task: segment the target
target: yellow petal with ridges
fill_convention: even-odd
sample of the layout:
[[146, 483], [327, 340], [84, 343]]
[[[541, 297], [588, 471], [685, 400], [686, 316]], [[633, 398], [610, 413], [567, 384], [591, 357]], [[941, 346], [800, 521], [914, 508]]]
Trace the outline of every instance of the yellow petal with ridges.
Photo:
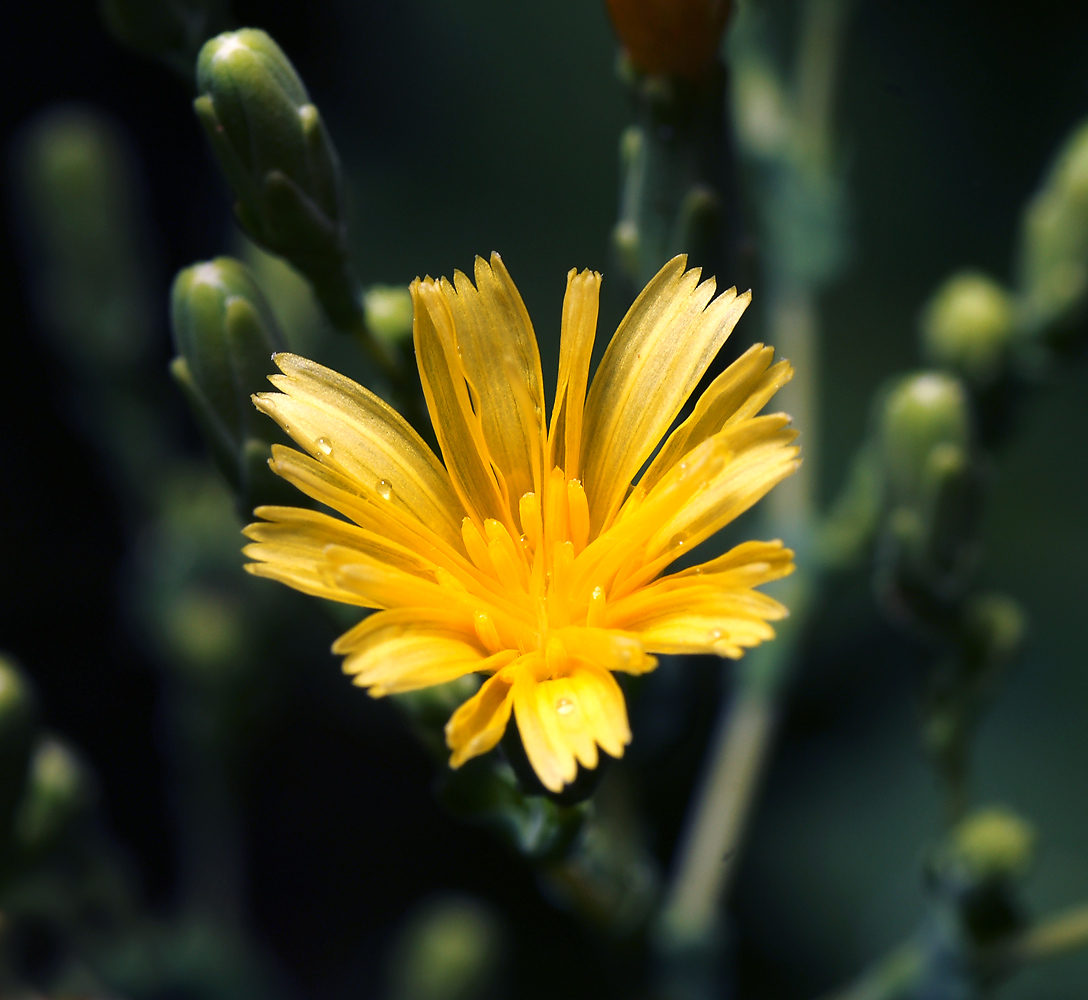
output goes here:
[[560, 352], [557, 388], [549, 432], [548, 469], [562, 467], [567, 478], [577, 480], [581, 478], [581, 452], [583, 417], [592, 351], [595, 338], [599, 307], [600, 273], [584, 270], [579, 273], [573, 268], [568, 274], [562, 314]]
[[479, 691], [459, 707], [452, 715], [445, 729], [447, 745], [452, 751], [450, 766], [456, 768], [472, 758], [492, 750], [501, 739], [507, 726], [513, 705], [512, 688], [513, 681], [508, 669], [497, 673], [482, 685]]
[[253, 399], [258, 408], [273, 418], [318, 462], [330, 466], [375, 494], [389, 493], [389, 499], [449, 542], [456, 544], [462, 513], [447, 472], [427, 445], [401, 416], [373, 393], [340, 374], [297, 355], [282, 353], [274, 357], [283, 374], [269, 377], [280, 393], [260, 393]]
[[600, 363], [587, 397], [583, 430], [584, 485], [590, 501], [591, 537], [606, 528], [623, 501], [629, 484], [670, 426], [750, 301], [750, 293], [738, 297], [734, 288], [724, 292], [711, 302], [716, 287], [712, 278], [700, 284], [698, 268], [685, 272], [686, 257], [680, 256], [667, 263], [640, 294], [619, 327]]
[[410, 286], [413, 302], [413, 335], [422, 386], [428, 409], [450, 478], [466, 512], [481, 526], [486, 518], [493, 517], [508, 522], [510, 518], [505, 483], [501, 483], [488, 448], [479, 412], [474, 408], [458, 348], [454, 318], [448, 300], [455, 294], [449, 282], [417, 278]]
[[776, 391], [792, 377], [792, 369], [786, 361], [771, 366], [774, 350], [756, 343], [717, 377], [700, 397], [692, 413], [667, 439], [638, 483], [640, 490], [648, 491], [663, 474], [699, 443], [722, 430], [726, 425], [755, 415]]
[[541, 365], [535, 333], [521, 298], [497, 252], [492, 254], [489, 262], [478, 256], [475, 262], [475, 285], [461, 272], [456, 272], [454, 286], [442, 281], [440, 288], [452, 315], [459, 361], [473, 400], [488, 453], [506, 487], [508, 508], [515, 512], [519, 498], [527, 492], [540, 490], [545, 444], [545, 405]]

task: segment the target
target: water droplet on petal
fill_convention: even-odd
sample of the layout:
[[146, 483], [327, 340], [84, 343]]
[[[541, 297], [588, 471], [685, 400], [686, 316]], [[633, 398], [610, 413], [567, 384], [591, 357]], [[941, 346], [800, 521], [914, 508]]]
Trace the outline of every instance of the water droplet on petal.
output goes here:
[[330, 441], [324, 437], [319, 437], [316, 442], [316, 445], [319, 451], [326, 456], [331, 455], [333, 449]]
[[722, 636], [722, 630], [716, 628], [710, 631], [710, 636], [712, 640], [719, 640]]
[[558, 700], [556, 704], [556, 710], [559, 715], [569, 715], [574, 709], [574, 704], [569, 698], [563, 697]]
[[380, 496], [387, 501], [391, 499], [393, 491], [391, 483], [389, 481], [382, 479], [377, 483], [377, 490]]

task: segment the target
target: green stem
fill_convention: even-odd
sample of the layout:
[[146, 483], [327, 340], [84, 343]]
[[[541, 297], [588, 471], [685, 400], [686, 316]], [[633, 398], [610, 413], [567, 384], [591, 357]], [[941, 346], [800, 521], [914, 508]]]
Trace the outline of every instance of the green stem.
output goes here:
[[996, 957], [1004, 964], [1021, 965], [1029, 962], [1052, 958], [1088, 947], [1088, 902], [1041, 921], [1009, 942], [1002, 945]]
[[832, 117], [843, 30], [849, 11], [849, 0], [810, 0], [804, 7], [795, 81], [796, 104], [799, 139], [810, 167], [826, 172], [831, 164], [832, 142]]
[[696, 798], [697, 806], [678, 852], [680, 858], [661, 916], [661, 930], [667, 941], [678, 946], [704, 939], [716, 923], [719, 900], [723, 897], [734, 868], [734, 856], [746, 823], [749, 807], [760, 779], [775, 726], [776, 714], [772, 700], [757, 689], [743, 689], [722, 709], [708, 756], [709, 765]]
[[925, 950], [919, 942], [913, 940], [900, 945], [854, 983], [845, 989], [827, 995], [823, 1000], [897, 1000], [906, 996], [909, 990], [924, 977], [927, 967], [927, 958]]
[[775, 401], [778, 407], [790, 414], [794, 426], [802, 430], [802, 463], [798, 471], [776, 487], [764, 501], [768, 527], [776, 537], [781, 537], [798, 551], [800, 562], [810, 553], [816, 511], [819, 426], [819, 388], [818, 324], [814, 292], [799, 283], [780, 281], [771, 290], [768, 308], [768, 342], [774, 346], [779, 356], [789, 359], [794, 369], [794, 377], [779, 392]]

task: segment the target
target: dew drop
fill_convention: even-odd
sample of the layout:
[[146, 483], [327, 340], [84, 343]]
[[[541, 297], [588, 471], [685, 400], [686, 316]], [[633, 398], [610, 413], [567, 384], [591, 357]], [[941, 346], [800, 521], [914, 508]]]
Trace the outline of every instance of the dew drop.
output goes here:
[[377, 483], [377, 490], [380, 496], [387, 501], [391, 499], [393, 491], [391, 483], [389, 481], [382, 479]]
[[316, 445], [319, 451], [326, 456], [331, 455], [332, 451], [332, 445], [328, 439], [324, 437], [319, 437], [316, 442]]
[[712, 640], [719, 640], [722, 636], [722, 630], [716, 628], [710, 631], [710, 636]]
[[558, 700], [556, 704], [556, 710], [559, 715], [569, 715], [574, 709], [574, 704], [569, 698], [563, 697]]

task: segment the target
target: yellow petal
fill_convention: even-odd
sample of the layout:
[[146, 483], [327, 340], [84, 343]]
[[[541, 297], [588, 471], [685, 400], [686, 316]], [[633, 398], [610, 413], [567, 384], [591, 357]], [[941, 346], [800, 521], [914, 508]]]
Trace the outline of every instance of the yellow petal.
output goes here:
[[652, 488], [665, 472], [702, 441], [722, 430], [726, 425], [756, 415], [779, 388], [792, 378], [793, 369], [784, 361], [770, 367], [774, 350], [756, 343], [717, 377], [700, 397], [692, 413], [668, 438], [639, 482], [639, 488], [646, 491]]
[[449, 541], [438, 534], [399, 504], [391, 503], [372, 491], [366, 491], [346, 475], [294, 449], [273, 444], [270, 466], [280, 476], [310, 497], [350, 519], [361, 527], [420, 552], [432, 561], [448, 564], [464, 560], [461, 554]]
[[337, 564], [329, 558], [329, 551], [338, 546], [351, 550], [358, 559], [373, 563], [378, 569], [421, 583], [434, 580], [430, 564], [419, 554], [379, 535], [319, 512], [301, 508], [279, 507], [259, 507], [255, 513], [266, 520], [250, 524], [243, 531], [253, 542], [244, 548], [244, 555], [256, 561], [245, 566], [246, 570], [256, 575], [278, 580], [304, 592], [365, 607], [381, 607], [381, 598], [372, 593], [364, 593], [339, 578]]
[[421, 384], [439, 445], [455, 489], [466, 511], [480, 527], [488, 517], [508, 520], [505, 482], [500, 481], [483, 432], [481, 415], [474, 405], [459, 356], [454, 318], [448, 302], [456, 294], [447, 280], [416, 279], [410, 287], [413, 300], [413, 334]]
[[586, 401], [583, 431], [583, 479], [590, 504], [592, 537], [607, 527], [624, 499], [628, 485], [668, 429], [747, 306], [751, 295], [737, 296], [735, 289], [728, 289], [711, 302], [715, 287], [713, 279], [698, 284], [699, 269], [684, 272], [687, 258], [680, 256], [667, 263], [637, 298], [613, 338], [597, 370]]
[[747, 510], [776, 484], [796, 470], [799, 464], [797, 448], [791, 444], [797, 433], [785, 425], [789, 419], [783, 415], [770, 415], [750, 419], [728, 427], [707, 441], [729, 450], [731, 457], [711, 479], [668, 519], [661, 522], [646, 543], [644, 565], [624, 588], [648, 582], [684, 552], [689, 551]]
[[416, 325], [418, 359], [428, 402], [445, 458], [455, 483], [478, 520], [494, 517], [513, 529], [513, 513], [522, 494], [540, 490], [545, 440], [543, 381], [535, 334], [520, 296], [499, 256], [493, 253], [489, 263], [478, 257], [475, 268], [476, 288], [462, 272], [455, 272], [455, 283], [426, 281], [413, 283], [413, 294], [423, 313]]
[[596, 744], [614, 757], [621, 756], [630, 736], [623, 693], [609, 671], [581, 662], [575, 662], [568, 673], [561, 677], [537, 680], [530, 670], [518, 670], [514, 684], [514, 709], [520, 734], [527, 756], [542, 784], [556, 793], [575, 779], [578, 761], [588, 768], [596, 765]]
[[379, 612], [362, 621], [334, 644], [333, 653], [347, 654], [343, 663], [344, 672], [354, 675], [354, 683], [367, 688], [374, 697], [445, 683], [471, 672], [499, 667], [514, 658], [514, 652], [506, 652], [499, 662], [488, 654], [477, 639], [469, 617], [463, 612], [429, 608], [409, 608]]
[[645, 647], [659, 653], [685, 653], [706, 652], [736, 658], [747, 648], [774, 636], [768, 621], [784, 618], [786, 610], [779, 602], [751, 588], [786, 575], [793, 570], [792, 553], [777, 542], [744, 542], [717, 559], [664, 578], [609, 603], [605, 617], [609, 628], [621, 628], [637, 636]]
[[574, 626], [568, 626], [554, 632], [560, 638], [570, 658], [578, 662], [589, 663], [608, 671], [617, 671], [632, 674], [644, 674], [655, 668], [657, 664], [656, 658], [647, 655], [638, 636], [634, 634], [621, 631], [623, 625], [608, 629]]
[[445, 729], [447, 745], [452, 751], [450, 767], [458, 768], [468, 760], [491, 750], [501, 739], [508, 723], [513, 703], [511, 674], [509, 669], [497, 673], [482, 685], [478, 692], [464, 703], [454, 712]]
[[585, 270], [578, 274], [573, 268], [568, 274], [562, 314], [560, 353], [557, 387], [549, 433], [548, 470], [560, 465], [567, 479], [580, 479], [582, 426], [589, 370], [598, 317], [601, 274]]
[[318, 511], [292, 507], [261, 506], [254, 513], [263, 520], [249, 524], [243, 530], [244, 535], [255, 543], [246, 547], [244, 551], [251, 558], [264, 561], [294, 557], [297, 553], [309, 558], [323, 558], [326, 546], [337, 545], [349, 547], [370, 558], [411, 573], [432, 578], [433, 565], [420, 554], [383, 536]]
[[258, 393], [254, 398], [255, 406], [272, 417], [318, 462], [340, 472], [374, 500], [385, 499], [403, 508], [451, 544], [457, 545], [462, 510], [445, 468], [409, 424], [399, 414], [371, 392], [338, 373], [296, 355], [279, 353], [274, 357], [283, 374], [269, 378], [281, 393]]

